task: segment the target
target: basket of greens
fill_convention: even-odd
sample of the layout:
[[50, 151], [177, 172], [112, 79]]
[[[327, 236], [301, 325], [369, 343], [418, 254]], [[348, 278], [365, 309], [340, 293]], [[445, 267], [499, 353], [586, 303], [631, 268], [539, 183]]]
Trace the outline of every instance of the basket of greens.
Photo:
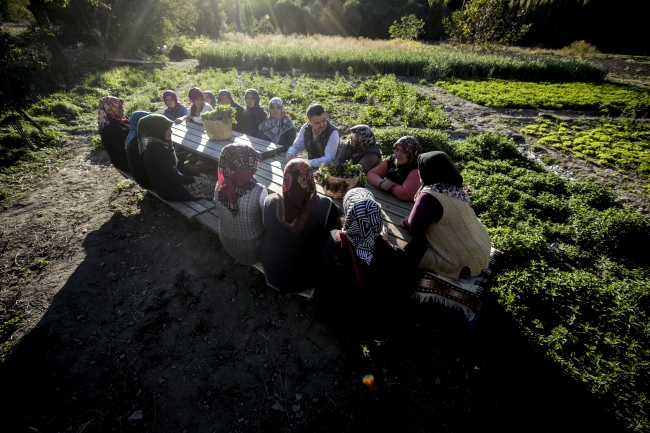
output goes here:
[[347, 191], [357, 186], [363, 187], [367, 182], [366, 176], [361, 165], [353, 163], [349, 160], [343, 163], [333, 162], [329, 164], [322, 164], [314, 175], [316, 181], [322, 185], [325, 195], [335, 198], [343, 198]]
[[217, 104], [212, 111], [201, 113], [201, 117], [208, 137], [212, 140], [224, 140], [229, 138], [232, 134], [232, 124], [236, 123], [235, 116], [235, 109], [229, 105], [223, 105]]

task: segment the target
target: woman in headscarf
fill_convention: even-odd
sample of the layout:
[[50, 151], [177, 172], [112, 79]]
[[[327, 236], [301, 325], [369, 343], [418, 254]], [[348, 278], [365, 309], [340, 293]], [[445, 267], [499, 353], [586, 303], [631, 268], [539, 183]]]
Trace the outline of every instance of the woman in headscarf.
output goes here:
[[259, 131], [258, 127], [263, 121], [267, 119], [267, 114], [260, 105], [260, 96], [256, 89], [248, 89], [245, 94], [245, 108], [243, 114], [241, 129], [242, 133], [254, 137], [258, 137]]
[[420, 186], [420, 181], [417, 169], [417, 157], [423, 152], [418, 140], [411, 136], [403, 136], [393, 146], [393, 154], [376, 167], [368, 172], [367, 176], [368, 182], [372, 185], [385, 191], [389, 191], [395, 196], [401, 200], [406, 201], [413, 201], [415, 194]]
[[166, 90], [163, 94], [163, 99], [165, 104], [167, 108], [164, 110], [163, 115], [176, 123], [182, 122], [183, 118], [188, 115], [188, 108], [178, 101], [177, 96], [174, 91], [170, 90]]
[[321, 275], [317, 282], [314, 295], [319, 309], [325, 316], [333, 318], [333, 324], [344, 328], [348, 331], [359, 331], [365, 336], [381, 341], [385, 339], [388, 331], [393, 328], [402, 302], [414, 291], [417, 274], [415, 268], [411, 266], [404, 250], [389, 243], [381, 211], [371, 192], [363, 188], [356, 188], [347, 192], [343, 200], [344, 222], [342, 230], [332, 230], [327, 238], [326, 245], [322, 253]]
[[214, 199], [217, 204], [216, 211], [219, 218], [221, 243], [229, 254], [242, 264], [251, 265], [259, 262], [259, 248], [264, 229], [262, 221], [262, 209], [268, 192], [265, 187], [257, 183], [254, 175], [258, 168], [261, 160], [261, 154], [250, 146], [242, 144], [229, 144], [223, 148], [220, 155], [218, 171], [218, 185], [214, 193]]
[[211, 105], [212, 107], [216, 106], [218, 102], [213, 92], [209, 91], [204, 91], [205, 98], [207, 103]]
[[139, 120], [152, 113], [144, 111], [135, 111], [131, 116], [129, 120], [129, 127], [130, 131], [126, 141], [126, 153], [131, 175], [138, 184], [144, 188], [149, 189], [153, 189], [153, 186], [147, 174], [143, 158], [139, 151], [137, 132]]
[[107, 96], [100, 99], [98, 111], [98, 132], [101, 137], [101, 141], [102, 145], [107, 152], [110, 160], [113, 165], [120, 170], [127, 172], [129, 171], [128, 162], [124, 144], [129, 132], [129, 118], [124, 115], [124, 110], [123, 101], [117, 97]]
[[213, 107], [209, 104], [205, 102], [205, 95], [203, 91], [197, 87], [193, 87], [188, 93], [188, 96], [191, 103], [188, 116], [185, 118], [187, 122], [188, 121], [197, 123], [202, 124], [203, 122], [200, 116], [201, 113], [212, 111]]
[[264, 202], [263, 221], [266, 230], [260, 246], [260, 259], [264, 267], [267, 285], [284, 293], [296, 293], [312, 290], [319, 275], [320, 257], [328, 232], [341, 226], [338, 209], [328, 197], [317, 195], [311, 164], [302, 159], [296, 158], [288, 162], [284, 170], [284, 178], [281, 193], [269, 195]]
[[366, 174], [372, 169], [381, 163], [381, 151], [375, 140], [374, 134], [368, 125], [356, 125], [350, 129], [351, 137], [339, 150], [335, 158], [341, 163], [351, 160], [355, 164], [361, 164], [363, 169]]
[[418, 166], [423, 185], [417, 193], [415, 203], [410, 215], [401, 222], [402, 226], [408, 229], [413, 238], [406, 249], [411, 261], [422, 269], [430, 270], [446, 278], [457, 279], [461, 276], [475, 276], [488, 267], [490, 261], [491, 241], [487, 230], [477, 217], [472, 207], [472, 202], [460, 173], [449, 156], [445, 152], [435, 151], [422, 154], [418, 158]]
[[243, 133], [243, 119], [244, 107], [240, 105], [235, 102], [230, 91], [225, 89], [219, 91], [217, 98], [218, 103], [224, 105], [229, 105], [234, 108], [235, 108], [236, 112], [235, 119], [237, 123], [232, 125], [233, 131]]
[[209, 180], [208, 175], [202, 174], [196, 177], [190, 174], [184, 166], [179, 164], [171, 140], [173, 122], [162, 115], [156, 114], [151, 114], [141, 118], [138, 124], [138, 146], [139, 152], [143, 157], [144, 164], [147, 174], [156, 193], [164, 200], [174, 201], [191, 200], [198, 198], [212, 199], [216, 182]]
[[286, 113], [282, 99], [275, 97], [269, 101], [269, 117], [259, 124], [259, 133], [258, 138], [273, 142], [283, 147], [285, 152], [293, 143], [296, 137], [296, 129], [291, 119]]

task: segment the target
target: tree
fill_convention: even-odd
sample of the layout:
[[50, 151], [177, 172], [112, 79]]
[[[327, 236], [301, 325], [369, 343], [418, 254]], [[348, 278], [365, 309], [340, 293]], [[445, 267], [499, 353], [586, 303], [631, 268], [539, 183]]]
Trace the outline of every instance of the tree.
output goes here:
[[48, 48], [52, 56], [52, 64], [53, 68], [59, 75], [59, 79], [65, 84], [70, 84], [72, 81], [72, 75], [60, 44], [56, 36], [56, 30], [50, 21], [47, 12], [47, 7], [56, 7], [65, 8], [69, 0], [30, 0], [30, 3], [26, 7], [32, 14], [38, 26], [38, 30], [42, 40]]
[[425, 25], [424, 21], [418, 18], [412, 13], [401, 18], [401, 22], [394, 21], [390, 27], [389, 32], [391, 39], [417, 40], [421, 34]]
[[442, 23], [444, 15], [445, 9], [449, 1], [450, 0], [428, 0], [429, 9], [428, 14], [428, 26], [427, 39], [436, 39], [440, 35], [442, 28]]
[[453, 42], [472, 44], [472, 49], [477, 44], [484, 46], [499, 44], [513, 43], [522, 38], [530, 28], [532, 24], [522, 24], [523, 17], [527, 11], [526, 7], [519, 9], [516, 14], [508, 14], [505, 9], [507, 0], [468, 0], [464, 8], [460, 11], [455, 11], [450, 17], [443, 20], [443, 26]]
[[106, 59], [106, 45], [110, 38], [119, 34], [118, 28], [112, 24], [120, 20], [113, 11], [113, 7], [118, 0], [71, 0], [75, 11], [74, 16], [76, 20], [83, 32], [93, 37], [100, 48], [102, 57]]

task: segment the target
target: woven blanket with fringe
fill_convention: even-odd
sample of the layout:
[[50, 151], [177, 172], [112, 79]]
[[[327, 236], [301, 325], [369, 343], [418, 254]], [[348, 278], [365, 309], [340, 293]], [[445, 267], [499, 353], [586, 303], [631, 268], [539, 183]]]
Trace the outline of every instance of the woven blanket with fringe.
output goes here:
[[431, 302], [441, 304], [448, 308], [454, 308], [462, 311], [470, 322], [474, 320], [475, 316], [482, 306], [482, 295], [488, 292], [498, 268], [499, 263], [505, 253], [492, 248], [489, 266], [477, 276], [454, 280], [440, 276], [430, 271], [423, 271], [418, 287], [412, 297], [422, 302]]

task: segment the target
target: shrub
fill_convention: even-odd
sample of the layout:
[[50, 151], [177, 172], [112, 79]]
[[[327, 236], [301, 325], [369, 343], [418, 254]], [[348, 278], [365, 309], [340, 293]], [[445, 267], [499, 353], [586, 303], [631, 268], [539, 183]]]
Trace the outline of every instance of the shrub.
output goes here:
[[424, 20], [417, 18], [413, 13], [402, 17], [400, 23], [396, 19], [389, 28], [389, 32], [391, 39], [415, 40], [419, 38], [423, 32], [425, 25]]
[[583, 40], [579, 40], [581, 41], [576, 41], [572, 42], [569, 46], [562, 48], [561, 51], [564, 54], [583, 55], [587, 55], [598, 54], [599, 50], [593, 45]]
[[522, 8], [514, 15], [506, 13], [506, 0], [468, 0], [463, 9], [452, 13], [451, 17], [443, 19], [443, 25], [451, 40], [458, 43], [483, 45], [512, 43], [522, 38], [530, 28], [532, 24], [521, 24], [523, 18], [528, 8]]

